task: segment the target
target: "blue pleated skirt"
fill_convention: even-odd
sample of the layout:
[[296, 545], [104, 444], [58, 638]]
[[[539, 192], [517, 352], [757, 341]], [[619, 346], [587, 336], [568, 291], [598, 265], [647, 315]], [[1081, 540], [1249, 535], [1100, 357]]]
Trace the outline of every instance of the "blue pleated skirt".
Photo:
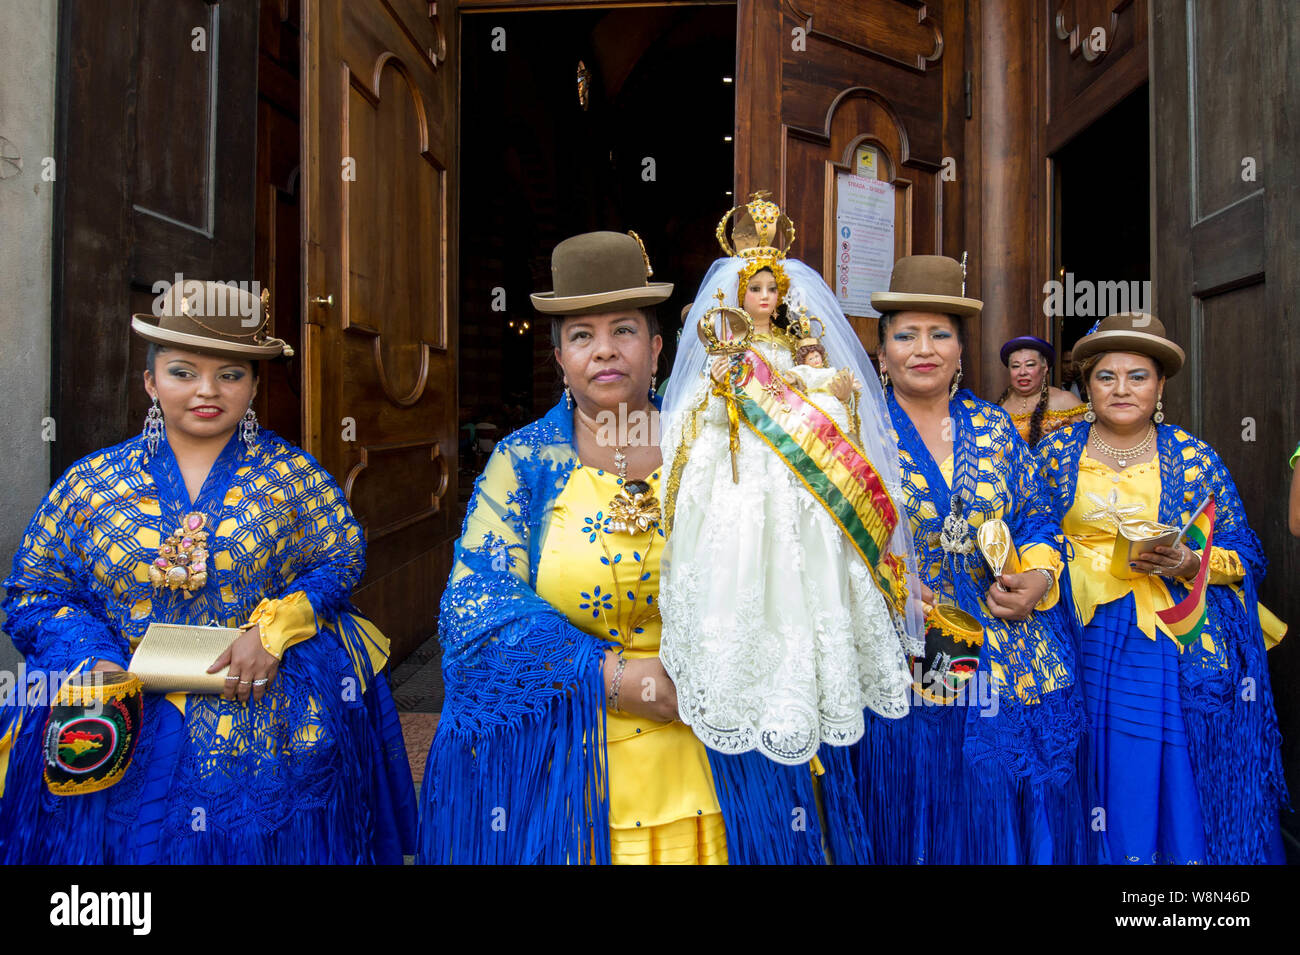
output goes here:
[[1093, 825], [1103, 833], [1104, 861], [1135, 864], [1200, 864], [1208, 861], [1205, 832], [1180, 696], [1178, 647], [1163, 633], [1152, 640], [1138, 628], [1132, 594], [1097, 608], [1091, 623], [1084, 629], [1082, 677], [1092, 734], [1093, 771], [1103, 814], [1096, 814]]
[[1085, 811], [1077, 771], [1061, 782], [1035, 782], [1014, 776], [994, 758], [970, 759], [965, 746], [968, 719], [981, 719], [975, 706], [925, 705], [918, 698], [908, 716], [891, 721], [867, 712], [865, 737], [855, 746], [856, 767], [872, 861], [878, 864], [1074, 864], [1086, 861]]

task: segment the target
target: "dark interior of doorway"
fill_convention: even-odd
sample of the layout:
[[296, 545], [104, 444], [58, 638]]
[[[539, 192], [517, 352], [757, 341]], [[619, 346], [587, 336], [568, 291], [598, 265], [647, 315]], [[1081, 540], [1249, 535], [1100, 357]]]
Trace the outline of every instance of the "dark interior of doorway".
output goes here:
[[[533, 311], [528, 293], [551, 289], [550, 254], [556, 242], [592, 230], [637, 231], [645, 244], [657, 281], [673, 282], [675, 294], [657, 310], [666, 342], [658, 373], [661, 382], [670, 368], [681, 311], [718, 251], [713, 229], [732, 202], [736, 10], [731, 5], [464, 15], [462, 22], [459, 389], [461, 432], [461, 498], [464, 503], [490, 443], [544, 413], [559, 398], [561, 385], [552, 355], [549, 321]], [[589, 74], [587, 105], [579, 102], [579, 62]]]
[[[1053, 156], [1058, 176], [1057, 214], [1060, 257], [1058, 279], [1072, 273], [1076, 287], [1085, 280], [1097, 286], [1103, 282], [1149, 282], [1151, 278], [1148, 86], [1144, 84], [1097, 120]], [[1065, 317], [1058, 331], [1057, 343], [1063, 353], [1104, 314]]]

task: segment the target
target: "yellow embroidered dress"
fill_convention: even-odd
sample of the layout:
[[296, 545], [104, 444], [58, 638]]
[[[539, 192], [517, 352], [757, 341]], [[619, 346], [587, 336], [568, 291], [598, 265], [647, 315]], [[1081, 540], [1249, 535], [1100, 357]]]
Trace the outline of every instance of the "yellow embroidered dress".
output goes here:
[[[621, 491], [622, 480], [609, 472], [579, 465], [556, 501], [541, 554], [537, 578], [537, 594], [568, 617], [572, 624], [597, 638], [617, 641], [631, 660], [652, 657], [658, 654], [661, 624], [658, 603], [660, 561], [665, 538], [657, 520], [644, 529], [615, 530], [610, 503]], [[612, 861], [618, 863], [725, 863], [726, 846], [722, 820], [704, 747], [683, 722], [660, 723], [620, 712], [607, 714], [607, 755]], [[651, 690], [625, 682], [620, 691], [624, 700]], [[660, 472], [649, 477], [650, 495], [659, 498]]]
[[[1081, 404], [1071, 408], [1059, 410], [1046, 409], [1042, 418], [1040, 442], [1052, 433], [1082, 420], [1087, 409], [1085, 405]], [[1033, 414], [1033, 410], [1020, 413], [1014, 413], [1007, 410], [1022, 439], [1028, 442]]]

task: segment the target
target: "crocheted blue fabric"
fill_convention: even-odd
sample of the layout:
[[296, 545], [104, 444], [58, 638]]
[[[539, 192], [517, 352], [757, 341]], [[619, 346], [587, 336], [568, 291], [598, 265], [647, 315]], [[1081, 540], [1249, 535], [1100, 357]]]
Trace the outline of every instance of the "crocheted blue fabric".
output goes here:
[[1076, 622], [1061, 604], [1048, 611], [1036, 611], [1023, 621], [1006, 621], [989, 615], [982, 598], [994, 581], [979, 549], [965, 555], [945, 553], [938, 542], [945, 518], [951, 513], [953, 496], [959, 498], [962, 514], [974, 533], [985, 520], [1000, 516], [1007, 523], [1017, 548], [1040, 543], [1059, 549], [1058, 528], [1030, 452], [1005, 411], [963, 389], [951, 400], [954, 466], [951, 488], [891, 389], [888, 396], [891, 415], [898, 436], [905, 494], [922, 574], [940, 599], [946, 597], [979, 620], [987, 635], [980, 655], [979, 676], [988, 677], [996, 665], [1004, 676], [996, 716], [980, 715], [977, 707], [967, 707], [966, 748], [971, 758], [996, 757], [1011, 774], [1036, 780], [1067, 778], [1074, 770], [1074, 758], [1084, 727], [1082, 699], [1075, 675]]
[[1083, 861], [1086, 850], [1086, 813], [1079, 773], [1086, 720], [1075, 668], [1077, 623], [1061, 603], [1016, 622], [991, 616], [982, 598], [994, 581], [978, 549], [969, 554], [945, 552], [940, 541], [945, 519], [953, 514], [954, 497], [971, 539], [985, 519], [1004, 519], [1018, 548], [1044, 543], [1059, 552], [1055, 526], [1031, 455], [1006, 412], [962, 389], [949, 403], [953, 441], [953, 477], [951, 487], [890, 387], [886, 396], [899, 444], [903, 496], [916, 547], [920, 573], [939, 601], [954, 603], [982, 623], [985, 634], [977, 672], [968, 684], [969, 698], [953, 705], [932, 705], [915, 696], [911, 714], [895, 722], [870, 718], [858, 753], [863, 802], [876, 861], [894, 864], [925, 863], [957, 864]]
[[[320, 631], [287, 651], [263, 701], [248, 705], [190, 693], [182, 710], [159, 695], [148, 694], [136, 754], [122, 782], [99, 793], [55, 798], [42, 784], [41, 739], [49, 699], [35, 697], [0, 714], [0, 735], [15, 738], [0, 808], [0, 860], [70, 862], [399, 862], [414, 836], [414, 796], [395, 712], [383, 678], [374, 674], [348, 594], [364, 571], [364, 538], [335, 482], [314, 459], [266, 430], [251, 451], [233, 435], [192, 502], [167, 441], [151, 456], [139, 437], [80, 460], [55, 484], [33, 517], [5, 585], [6, 630], [25, 657], [29, 680], [106, 660], [124, 666], [151, 622], [240, 626], [263, 599], [305, 593], [315, 611]], [[194, 595], [152, 588], [145, 573], [163, 539], [193, 510], [209, 517], [208, 580]]]
[[[1180, 695], [1206, 832], [1210, 862], [1220, 865], [1269, 861], [1279, 808], [1288, 802], [1281, 758], [1281, 743], [1258, 612], [1258, 587], [1268, 566], [1260, 542], [1248, 524], [1244, 507], [1230, 474], [1213, 448], [1180, 428], [1165, 424], [1158, 426], [1157, 444], [1161, 477], [1160, 522], [1182, 526], [1209, 492], [1215, 495], [1214, 547], [1236, 551], [1245, 571], [1239, 594], [1227, 585], [1208, 586], [1206, 634], [1212, 639], [1212, 651], [1199, 642], [1179, 654]], [[1040, 446], [1035, 456], [1049, 493], [1053, 519], [1059, 524], [1075, 502], [1079, 463], [1092, 426], [1082, 421], [1049, 437]], [[1178, 580], [1164, 579], [1175, 602], [1184, 598], [1188, 591]]]

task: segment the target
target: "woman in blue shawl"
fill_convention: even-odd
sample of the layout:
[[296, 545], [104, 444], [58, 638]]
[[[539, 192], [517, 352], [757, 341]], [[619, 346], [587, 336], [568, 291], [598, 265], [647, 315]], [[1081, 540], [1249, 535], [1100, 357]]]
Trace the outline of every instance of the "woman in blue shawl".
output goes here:
[[[250, 404], [256, 389], [255, 361], [289, 353], [281, 340], [262, 337], [267, 317], [258, 298], [224, 285], [191, 281], [174, 285], [156, 315], [135, 315], [132, 328], [150, 342], [145, 383], [154, 401], [143, 435], [80, 460], [55, 484], [31, 521], [6, 582], [5, 628], [26, 660], [25, 676], [0, 709], [0, 861], [8, 863], [397, 863], [414, 848], [414, 792], [395, 709], [383, 673], [389, 642], [350, 606], [349, 593], [364, 571], [364, 538], [338, 486], [315, 460], [277, 436], [258, 429]], [[208, 672], [228, 666], [223, 695], [146, 693], [133, 757], [120, 780], [107, 788], [56, 795], [46, 786], [44, 738], [51, 700], [68, 673], [121, 671], [151, 623], [247, 627]], [[179, 544], [167, 535], [184, 528]]]
[[864, 836], [854, 774], [844, 749], [827, 755], [820, 788], [806, 767], [781, 766], [755, 753], [726, 758], [707, 750], [677, 715], [675, 688], [659, 660], [659, 566], [665, 542], [660, 505], [663, 482], [652, 380], [661, 342], [651, 307], [669, 296], [672, 285], [649, 282], [650, 264], [636, 236], [597, 231], [564, 240], [552, 253], [554, 291], [533, 295], [534, 307], [551, 317], [556, 356], [565, 377], [565, 397], [541, 419], [500, 441], [474, 491], [441, 608], [440, 627], [446, 697], [426, 767], [421, 799], [419, 861], [433, 863], [710, 863], [862, 861]]
[[[1054, 515], [1068, 541], [1073, 600], [1083, 624], [1081, 672], [1093, 742], [1092, 774], [1098, 791], [1093, 827], [1102, 835], [1096, 861], [1117, 863], [1238, 864], [1282, 861], [1278, 812], [1286, 801], [1278, 728], [1265, 652], [1286, 630], [1256, 599], [1266, 562], [1229, 472], [1213, 449], [1176, 426], [1162, 423], [1164, 382], [1180, 369], [1185, 356], [1153, 315], [1132, 313], [1108, 316], [1075, 345], [1090, 399], [1085, 421], [1052, 435], [1036, 452]], [[1131, 555], [1127, 541], [1183, 526], [1213, 496], [1210, 554], [1195, 538]], [[1175, 610], [1204, 570], [1204, 602]]]
[[[954, 697], [937, 680], [919, 686], [911, 713], [895, 722], [868, 716], [866, 735], [858, 748], [859, 772], [869, 834], [876, 861], [895, 864], [928, 863], [962, 864], [1084, 861], [1087, 817], [1077, 770], [1085, 721], [1075, 674], [1071, 620], [1058, 598], [1064, 570], [1048, 505], [1028, 450], [1005, 411], [959, 388], [962, 318], [979, 314], [981, 302], [965, 297], [963, 265], [942, 256], [909, 256], [896, 263], [889, 292], [873, 294], [872, 304], [880, 313], [880, 363], [902, 467], [902, 500], [910, 517], [920, 572], [939, 604], [954, 604], [983, 626], [983, 642], [973, 674]], [[1006, 522], [1021, 570], [994, 578], [974, 542], [979, 527], [994, 518]]]

